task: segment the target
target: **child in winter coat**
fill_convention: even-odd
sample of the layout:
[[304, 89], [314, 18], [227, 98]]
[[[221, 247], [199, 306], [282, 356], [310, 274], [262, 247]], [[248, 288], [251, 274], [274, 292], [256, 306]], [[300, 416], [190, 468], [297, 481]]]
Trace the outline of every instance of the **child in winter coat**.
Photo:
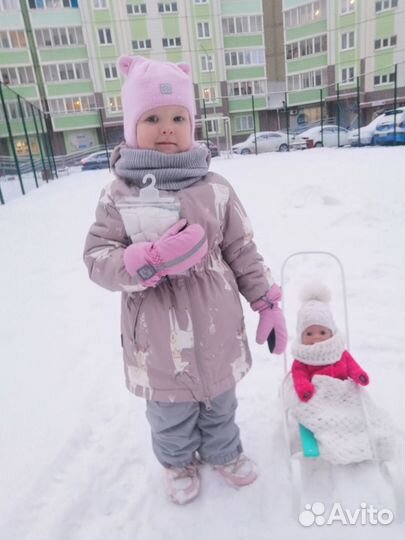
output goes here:
[[[96, 219], [87, 236], [84, 257], [91, 279], [102, 287], [123, 293], [121, 327], [127, 389], [147, 399], [147, 418], [151, 426], [153, 451], [164, 468], [168, 493], [175, 503], [183, 504], [197, 497], [200, 487], [198, 469], [200, 462], [207, 462], [233, 487], [248, 485], [257, 479], [253, 464], [243, 453], [238, 427], [235, 422], [235, 385], [249, 370], [251, 363], [239, 293], [243, 294], [260, 317], [256, 340], [263, 344], [271, 333], [275, 338], [274, 354], [284, 352], [287, 337], [284, 318], [278, 304], [282, 294], [256, 250], [248, 218], [231, 185], [220, 175], [208, 171], [209, 161], [208, 150], [194, 144], [195, 97], [188, 66], [126, 56], [119, 59], [119, 70], [126, 78], [122, 93], [125, 143], [116, 148], [111, 159], [116, 177], [102, 192], [96, 212]], [[145, 173], [153, 173], [161, 201], [173, 200], [180, 208], [179, 214], [159, 214], [154, 204], [142, 209], [139, 203], [135, 230], [125, 230], [123, 213], [132, 200], [140, 201]]]
[[300, 401], [308, 401], [314, 396], [315, 388], [311, 381], [314, 375], [324, 375], [342, 380], [351, 379], [358, 384], [364, 386], [369, 384], [369, 376], [357, 363], [345, 348], [343, 335], [337, 330], [334, 319], [329, 307], [330, 293], [328, 288], [322, 285], [303, 289], [301, 295], [302, 305], [298, 313], [297, 324], [297, 339], [292, 348], [292, 353], [295, 359], [292, 366], [292, 375], [295, 389]]

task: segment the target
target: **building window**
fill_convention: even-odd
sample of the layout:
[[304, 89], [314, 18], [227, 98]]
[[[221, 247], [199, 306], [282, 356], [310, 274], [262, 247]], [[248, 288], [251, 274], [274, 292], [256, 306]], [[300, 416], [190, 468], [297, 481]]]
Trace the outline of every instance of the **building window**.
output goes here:
[[52, 64], [44, 65], [42, 66], [45, 81], [50, 82], [56, 82], [70, 80], [89, 80], [90, 76], [89, 67], [87, 62], [81, 62], [79, 63], [70, 63]]
[[398, 0], [381, 0], [375, 2], [375, 10], [377, 13], [383, 11], [396, 8], [398, 5]]
[[94, 9], [106, 9], [108, 8], [107, 4], [107, 0], [93, 0], [93, 5]]
[[326, 0], [319, 0], [288, 10], [284, 12], [284, 23], [286, 28], [292, 27], [319, 21], [326, 18]]
[[208, 54], [200, 56], [201, 71], [204, 72], [210, 72], [215, 71], [214, 60], [213, 56], [211, 55], [206, 55]]
[[144, 4], [127, 4], [127, 12], [129, 15], [133, 15], [146, 14], [147, 12], [147, 8], [146, 4], [142, 3]]
[[121, 98], [120, 96], [110, 96], [109, 99], [109, 112], [112, 113], [119, 113], [122, 111], [122, 107]]
[[98, 31], [99, 44], [103, 46], [104, 45], [110, 45], [113, 43], [111, 29], [109, 28], [99, 28]]
[[56, 47], [73, 45], [74, 46], [84, 44], [83, 33], [81, 27], [70, 27], [68, 28], [53, 28], [52, 30], [47, 28], [35, 30], [35, 35], [38, 47], [42, 48], [45, 47]]
[[7, 31], [0, 31], [0, 48], [27, 48], [26, 37], [24, 31], [20, 30], [11, 30]]
[[249, 131], [253, 130], [254, 124], [253, 119], [253, 115], [248, 115], [244, 116], [240, 116], [236, 117], [235, 121], [236, 123], [236, 131], [240, 132]]
[[197, 4], [207, 4], [208, 2], [208, 0], [194, 0], [194, 3]]
[[215, 102], [217, 98], [216, 97], [216, 91], [215, 87], [209, 87], [211, 88], [206, 87], [208, 88], [204, 88], [202, 92], [202, 96], [205, 101], [209, 103]]
[[118, 73], [116, 65], [112, 63], [107, 63], [109, 64], [104, 64], [104, 76], [105, 80], [111, 80], [118, 79]]
[[24, 85], [34, 83], [36, 82], [34, 77], [33, 68], [30, 66], [17, 67], [19, 68], [11, 67], [2, 67], [0, 70], [0, 76], [3, 83], [9, 85]]
[[209, 134], [214, 134], [218, 133], [218, 124], [217, 120], [207, 120], [205, 123], [206, 129]]
[[96, 104], [94, 94], [89, 96], [84, 96], [50, 99], [48, 100], [49, 106], [51, 113], [56, 114], [71, 114], [84, 112], [88, 112], [96, 110]]
[[198, 22], [197, 25], [197, 33], [198, 39], [203, 39], [210, 38], [210, 30], [209, 23], [207, 22]]
[[150, 38], [145, 40], [133, 40], [132, 43], [132, 47], [134, 50], [145, 49], [151, 49], [152, 47]]
[[376, 39], [374, 44], [375, 50], [392, 47], [396, 46], [397, 42], [397, 36], [395, 35], [390, 37], [384, 38], [380, 38]]
[[323, 53], [327, 51], [327, 36], [325, 33], [324, 35], [306, 39], [301, 41], [297, 42], [290, 43], [286, 45], [286, 59], [289, 60], [301, 57], [317, 54]]
[[20, 7], [19, 0], [0, 0], [0, 11], [19, 10]]
[[353, 49], [355, 46], [355, 34], [354, 30], [349, 32], [345, 32], [340, 34], [340, 49], [342, 50], [346, 50]]
[[235, 97], [251, 95], [262, 95], [266, 93], [266, 80], [257, 80], [255, 81], [236, 81], [228, 84], [228, 93], [229, 97]]
[[174, 38], [163, 38], [162, 40], [162, 44], [163, 48], [168, 48], [181, 47], [181, 39], [180, 37], [176, 37]]
[[64, 8], [78, 8], [78, 0], [29, 0], [29, 9], [42, 9], [47, 8], [45, 9]]
[[351, 67], [346, 67], [341, 69], [341, 76], [340, 78], [341, 84], [347, 84], [354, 83], [355, 79], [354, 66], [349, 66]]
[[264, 49], [249, 49], [242, 51], [230, 51], [225, 53], [225, 62], [226, 66], [250, 65], [264, 65], [265, 61], [265, 56]]
[[232, 35], [244, 33], [257, 33], [262, 32], [263, 27], [261, 15], [253, 16], [227, 17], [222, 19], [222, 23], [223, 31], [224, 35]]
[[345, 14], [354, 12], [356, 8], [356, 0], [341, 0], [341, 14]]
[[321, 87], [325, 85], [327, 80], [326, 69], [320, 69], [318, 70], [310, 71], [293, 75], [287, 76], [288, 91], [294, 91], [312, 88]]
[[394, 83], [395, 81], [395, 73], [389, 73], [391, 74], [386, 74], [378, 75], [374, 76], [374, 85], [376, 86], [386, 84]]
[[178, 11], [178, 9], [177, 2], [170, 2], [166, 3], [158, 3], [158, 9], [159, 13], [177, 13]]

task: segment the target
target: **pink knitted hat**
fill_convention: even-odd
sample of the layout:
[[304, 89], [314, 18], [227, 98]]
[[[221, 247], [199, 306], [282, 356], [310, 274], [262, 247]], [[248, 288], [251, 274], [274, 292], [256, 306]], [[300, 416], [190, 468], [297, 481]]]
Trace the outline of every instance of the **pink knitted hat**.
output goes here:
[[121, 56], [118, 61], [118, 70], [127, 77], [122, 89], [122, 101], [124, 124], [124, 134], [127, 145], [137, 149], [136, 127], [140, 117], [149, 110], [159, 106], [170, 105], [176, 105], [184, 107], [188, 110], [191, 122], [192, 145], [194, 141], [195, 113], [195, 104], [193, 84], [190, 75], [190, 65], [182, 63], [176, 64], [152, 60], [139, 56]]

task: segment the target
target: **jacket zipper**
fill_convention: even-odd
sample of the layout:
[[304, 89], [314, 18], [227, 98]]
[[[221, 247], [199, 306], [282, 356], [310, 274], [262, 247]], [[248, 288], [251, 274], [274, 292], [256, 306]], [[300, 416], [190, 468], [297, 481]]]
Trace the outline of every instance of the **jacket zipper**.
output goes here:
[[[195, 351], [195, 360], [196, 368], [203, 390], [203, 395], [204, 393], [203, 399], [205, 406], [207, 410], [211, 410], [211, 403], [209, 398], [208, 395], [207, 387], [206, 386], [205, 381], [201, 374], [201, 370], [199, 368], [199, 363], [197, 359], [197, 355]], [[187, 280], [187, 278], [184, 278], [185, 288], [186, 288], [189, 299], [191, 298], [191, 294], [189, 288]], [[194, 332], [194, 326], [193, 328], [193, 334]], [[191, 306], [191, 303], [188, 304]]]

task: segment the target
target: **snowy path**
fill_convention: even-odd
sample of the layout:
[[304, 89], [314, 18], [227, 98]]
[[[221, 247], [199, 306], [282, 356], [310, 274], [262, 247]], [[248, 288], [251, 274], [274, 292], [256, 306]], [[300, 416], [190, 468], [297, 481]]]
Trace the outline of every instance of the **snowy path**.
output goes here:
[[[202, 469], [202, 496], [186, 508], [177, 508], [167, 501], [162, 488], [160, 469], [152, 454], [143, 401], [130, 395], [124, 387], [119, 340], [119, 296], [96, 287], [88, 279], [82, 260], [82, 247], [101, 187], [109, 181], [108, 170], [67, 176], [0, 207], [1, 297], [0, 342], [2, 363], [1, 438], [0, 540], [189, 540], [261, 540], [314, 539], [397, 540], [404, 537], [404, 525], [302, 527], [291, 513], [291, 495], [280, 425], [278, 389], [283, 376], [282, 359], [269, 356], [265, 349], [254, 344], [256, 315], [246, 309], [246, 322], [255, 363], [252, 373], [238, 386], [239, 405], [238, 416], [246, 453], [255, 459], [261, 476], [253, 486], [236, 492], [223, 484], [207, 466]], [[392, 414], [397, 424], [404, 426], [404, 348], [403, 318], [405, 311], [404, 265], [405, 195], [403, 184], [403, 148], [366, 148], [362, 149], [318, 150], [214, 160], [211, 167], [231, 180], [250, 214], [259, 248], [278, 279], [281, 263], [289, 253], [304, 249], [327, 249], [341, 257], [347, 273], [352, 353], [371, 375], [370, 395]], [[328, 470], [307, 466], [308, 502], [321, 501], [327, 504], [342, 500], [354, 510], [363, 501], [381, 506], [387, 500], [369, 464], [334, 470], [331, 482]], [[288, 322], [293, 337], [295, 323], [292, 309]]]

